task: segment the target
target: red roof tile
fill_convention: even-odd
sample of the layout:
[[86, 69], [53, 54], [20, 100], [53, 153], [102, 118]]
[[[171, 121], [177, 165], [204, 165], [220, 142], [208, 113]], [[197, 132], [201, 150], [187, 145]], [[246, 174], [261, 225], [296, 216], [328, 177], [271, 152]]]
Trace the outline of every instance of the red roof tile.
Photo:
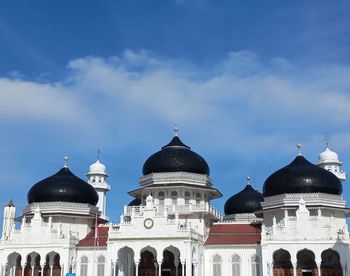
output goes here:
[[214, 224], [211, 228], [207, 239], [205, 243], [207, 245], [218, 245], [227, 244], [225, 245], [234, 244], [259, 244], [261, 240], [261, 230], [260, 225], [240, 224]]
[[95, 228], [90, 231], [84, 239], [80, 240], [77, 246], [82, 246], [80, 247], [89, 246], [95, 246], [93, 245], [100, 246], [105, 246], [107, 245], [108, 233], [109, 227], [101, 226], [99, 226], [98, 229], [98, 234], [96, 240], [95, 237]]

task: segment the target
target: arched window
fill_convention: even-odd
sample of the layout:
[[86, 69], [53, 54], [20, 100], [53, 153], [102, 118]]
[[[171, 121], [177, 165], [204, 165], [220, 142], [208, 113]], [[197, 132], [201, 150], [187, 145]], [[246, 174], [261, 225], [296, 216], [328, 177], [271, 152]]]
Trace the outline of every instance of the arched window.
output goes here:
[[105, 260], [104, 256], [99, 256], [97, 262], [97, 276], [104, 276], [105, 266]]
[[159, 206], [160, 205], [164, 205], [164, 200], [165, 196], [164, 191], [163, 193], [162, 191], [158, 193]]
[[260, 260], [259, 256], [255, 255], [254, 254], [251, 258], [252, 272], [252, 276], [260, 276]]
[[190, 193], [189, 192], [185, 192], [185, 204], [189, 204], [190, 198]]
[[241, 258], [236, 254], [234, 255], [233, 255], [231, 260], [232, 262], [232, 276], [241, 276]]
[[219, 276], [223, 275], [221, 273], [222, 267], [221, 269], [222, 260], [220, 256], [219, 255], [215, 255], [214, 257], [213, 255], [213, 276]]
[[176, 191], [173, 191], [171, 194], [172, 204], [175, 205], [177, 204], [177, 197], [178, 195]]
[[80, 276], [87, 276], [88, 274], [88, 258], [86, 256], [82, 256], [81, 258], [80, 265]]
[[201, 198], [201, 194], [200, 193], [196, 193], [196, 204], [200, 204]]

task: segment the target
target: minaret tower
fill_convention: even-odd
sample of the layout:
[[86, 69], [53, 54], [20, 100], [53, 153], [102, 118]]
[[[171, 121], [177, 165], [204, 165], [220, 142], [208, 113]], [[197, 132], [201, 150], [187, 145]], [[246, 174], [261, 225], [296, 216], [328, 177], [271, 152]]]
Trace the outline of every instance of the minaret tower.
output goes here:
[[329, 149], [328, 141], [328, 137], [326, 137], [326, 150], [320, 153], [319, 158], [317, 165], [331, 172], [335, 175], [343, 182], [346, 180], [346, 174], [347, 173], [342, 170], [341, 171], [342, 162], [340, 161], [337, 153]]
[[98, 194], [99, 198], [98, 202], [96, 206], [98, 207], [101, 212], [101, 218], [106, 220], [110, 219], [106, 216], [106, 193], [111, 190], [110, 189], [110, 184], [109, 186], [106, 180], [108, 176], [105, 165], [103, 164], [99, 161], [100, 155], [100, 151], [98, 148], [97, 153], [97, 161], [91, 165], [90, 164], [89, 171], [87, 174], [88, 178], [88, 183], [92, 185], [95, 189]]

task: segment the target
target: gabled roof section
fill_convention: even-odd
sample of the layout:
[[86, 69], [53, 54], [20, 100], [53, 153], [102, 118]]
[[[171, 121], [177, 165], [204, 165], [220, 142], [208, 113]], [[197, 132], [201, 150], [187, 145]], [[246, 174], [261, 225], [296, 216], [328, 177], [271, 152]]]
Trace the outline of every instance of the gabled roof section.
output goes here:
[[95, 228], [90, 231], [84, 239], [80, 240], [78, 244], [76, 245], [79, 247], [85, 247], [102, 246], [106, 246], [107, 244], [108, 235], [109, 227], [103, 226], [99, 226], [98, 229], [97, 237], [95, 238]]
[[210, 230], [208, 237], [204, 245], [225, 245], [246, 244], [260, 244], [261, 240], [261, 229], [260, 225], [246, 224], [223, 224], [219, 223], [213, 225]]

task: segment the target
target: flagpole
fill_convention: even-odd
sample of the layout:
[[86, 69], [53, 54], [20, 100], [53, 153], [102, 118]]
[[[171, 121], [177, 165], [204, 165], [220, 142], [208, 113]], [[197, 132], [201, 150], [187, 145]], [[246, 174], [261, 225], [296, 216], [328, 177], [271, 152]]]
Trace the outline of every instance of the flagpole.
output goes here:
[[97, 214], [96, 212], [95, 221], [95, 228], [94, 239], [93, 254], [93, 273], [92, 275], [94, 276], [95, 274], [95, 256], [96, 246], [96, 242], [98, 234], [98, 225], [97, 218]]

